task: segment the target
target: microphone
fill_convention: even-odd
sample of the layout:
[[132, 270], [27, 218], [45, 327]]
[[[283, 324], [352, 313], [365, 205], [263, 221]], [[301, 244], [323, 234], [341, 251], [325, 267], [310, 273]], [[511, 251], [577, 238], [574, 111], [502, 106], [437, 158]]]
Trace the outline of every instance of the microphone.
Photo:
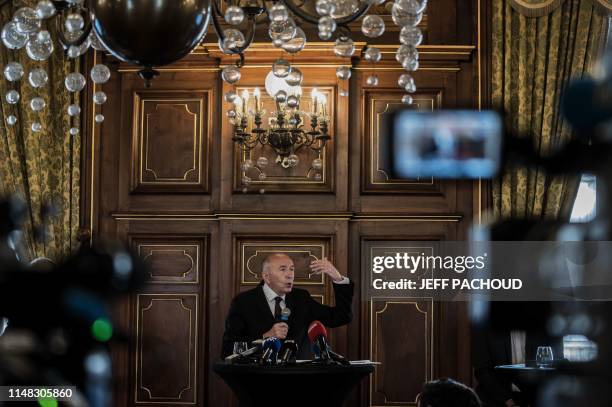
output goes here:
[[283, 344], [279, 353], [279, 361], [284, 364], [291, 363], [295, 363], [296, 356], [298, 349], [298, 347], [294, 340], [286, 340]]
[[233, 362], [234, 360], [254, 355], [256, 353], [262, 349], [262, 347], [264, 340], [260, 339], [251, 342], [252, 347], [247, 349], [240, 353], [230, 355], [225, 358], [226, 361]]
[[589, 128], [612, 118], [612, 109], [611, 84], [609, 79], [603, 83], [597, 82], [592, 79], [581, 79], [576, 80], [569, 84], [563, 96], [561, 109], [564, 115], [570, 124], [576, 128]]
[[313, 321], [310, 325], [307, 332], [309, 339], [313, 344], [319, 348], [320, 354], [320, 358], [327, 361], [331, 359], [327, 343], [327, 334], [325, 326], [319, 321]]
[[281, 314], [277, 319], [277, 322], [283, 322], [287, 323], [291, 314], [291, 310], [287, 307], [286, 307], [282, 309]]
[[270, 337], [264, 341], [262, 346], [263, 352], [260, 361], [261, 364], [267, 364], [275, 362], [276, 356], [281, 347], [281, 342], [278, 338], [274, 337]]

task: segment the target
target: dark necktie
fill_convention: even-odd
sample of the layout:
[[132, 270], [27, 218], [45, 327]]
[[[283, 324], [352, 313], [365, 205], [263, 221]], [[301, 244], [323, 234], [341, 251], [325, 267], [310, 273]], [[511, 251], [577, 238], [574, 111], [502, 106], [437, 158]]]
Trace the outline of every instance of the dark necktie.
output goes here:
[[278, 296], [274, 298], [275, 301], [274, 316], [276, 320], [280, 320], [282, 309], [280, 305], [281, 301], [283, 300], [282, 297]]

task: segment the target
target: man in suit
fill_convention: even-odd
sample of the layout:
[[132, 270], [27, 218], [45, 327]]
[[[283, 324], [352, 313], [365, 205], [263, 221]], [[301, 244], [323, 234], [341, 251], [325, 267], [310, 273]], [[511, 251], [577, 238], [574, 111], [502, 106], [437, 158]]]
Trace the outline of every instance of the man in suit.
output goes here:
[[[298, 359], [310, 359], [310, 347], [307, 334], [307, 330], [311, 322], [318, 320], [327, 327], [337, 327], [349, 323], [352, 318], [352, 300], [354, 285], [348, 278], [341, 275], [331, 262], [324, 258], [310, 263], [310, 270], [316, 274], [324, 274], [333, 281], [335, 296], [335, 307], [323, 305], [314, 300], [306, 290], [294, 288], [294, 264], [290, 257], [281, 253], [267, 255], [262, 265], [262, 282], [255, 288], [239, 294], [233, 299], [226, 319], [223, 339], [222, 358], [232, 353], [234, 341], [244, 341], [249, 342], [259, 339], [271, 337], [294, 340], [298, 346]], [[286, 306], [291, 312], [288, 322], [279, 322], [280, 314]]]

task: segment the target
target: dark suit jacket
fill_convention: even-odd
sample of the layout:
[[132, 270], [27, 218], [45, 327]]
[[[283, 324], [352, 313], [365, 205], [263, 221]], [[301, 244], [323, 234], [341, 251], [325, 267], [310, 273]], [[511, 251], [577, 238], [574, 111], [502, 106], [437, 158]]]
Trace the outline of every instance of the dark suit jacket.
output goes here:
[[[335, 307], [323, 305], [314, 300], [306, 290], [295, 288], [285, 296], [285, 305], [292, 311], [288, 323], [289, 328], [287, 338], [294, 340], [298, 346], [298, 359], [309, 359], [311, 354], [307, 333], [307, 329], [311, 322], [318, 320], [327, 327], [337, 327], [349, 323], [352, 318], [352, 301], [354, 286], [352, 281], [348, 284], [333, 284], [335, 295]], [[240, 341], [251, 341], [259, 339], [273, 326], [276, 321], [269, 308], [263, 289], [263, 282], [257, 287], [237, 295], [232, 302], [226, 320], [223, 338], [222, 357], [229, 355], [233, 352], [233, 342]]]
[[[493, 368], [499, 365], [512, 364], [512, 351], [510, 335], [510, 330], [495, 330], [480, 328], [472, 331], [473, 346], [472, 352], [474, 375], [478, 382], [475, 390], [486, 407], [493, 407], [504, 406], [506, 400], [515, 397], [512, 393], [512, 383]], [[525, 354], [526, 360], [535, 360], [537, 346], [552, 346], [554, 359], [563, 358], [562, 345], [541, 331], [532, 331], [526, 331], [525, 346]]]

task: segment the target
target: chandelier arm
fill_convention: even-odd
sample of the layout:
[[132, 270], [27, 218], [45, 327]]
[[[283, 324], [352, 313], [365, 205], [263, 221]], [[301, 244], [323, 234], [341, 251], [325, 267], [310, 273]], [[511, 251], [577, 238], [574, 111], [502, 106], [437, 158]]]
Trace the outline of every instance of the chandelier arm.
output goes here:
[[338, 19], [336, 21], [338, 25], [346, 25], [351, 23], [357, 20], [361, 17], [366, 13], [368, 12], [373, 3], [373, 1], [367, 1], [361, 5], [356, 12], [351, 15]]
[[288, 7], [291, 12], [299, 17], [303, 20], [311, 24], [316, 25], [318, 24], [318, 18], [309, 14], [310, 13], [306, 13], [299, 8], [294, 4], [293, 4], [291, 0], [282, 0], [283, 4], [284, 4]]
[[213, 22], [213, 26], [216, 33], [218, 37], [220, 42], [222, 43], [225, 38], [219, 22], [217, 18], [221, 15], [219, 7], [217, 3], [217, 0], [212, 0], [211, 18]]

